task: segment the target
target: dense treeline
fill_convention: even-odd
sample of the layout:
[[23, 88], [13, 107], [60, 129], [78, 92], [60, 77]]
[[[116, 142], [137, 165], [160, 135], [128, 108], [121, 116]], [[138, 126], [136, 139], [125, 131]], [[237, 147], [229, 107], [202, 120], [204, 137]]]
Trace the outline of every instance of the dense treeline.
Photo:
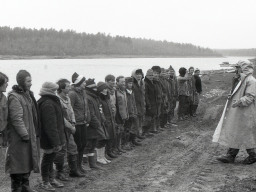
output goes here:
[[253, 49], [216, 49], [215, 51], [225, 56], [256, 56], [256, 48], [251, 48]]
[[209, 48], [204, 48], [190, 44], [183, 44], [164, 41], [158, 41], [146, 39], [118, 36], [112, 37], [112, 36], [100, 33], [96, 34], [78, 33], [72, 30], [62, 31], [64, 30], [57, 31], [53, 29], [32, 29], [20, 28], [0, 27], [0, 55], [14, 55], [25, 56], [23, 55], [34, 56], [46, 55], [53, 56], [79, 56], [102, 55], [113, 55], [156, 56], [176, 57], [174, 56], [186, 57], [190, 56], [194, 57], [205, 56], [222, 56]]

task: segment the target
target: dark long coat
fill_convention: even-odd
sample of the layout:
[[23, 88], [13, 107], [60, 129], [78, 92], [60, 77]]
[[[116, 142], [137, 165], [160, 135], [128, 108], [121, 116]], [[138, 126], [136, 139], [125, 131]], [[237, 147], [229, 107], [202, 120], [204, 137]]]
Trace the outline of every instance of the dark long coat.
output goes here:
[[146, 115], [151, 117], [156, 116], [158, 112], [157, 99], [157, 94], [155, 86], [152, 81], [150, 81], [146, 76], [144, 81], [145, 83], [145, 95], [146, 111]]
[[113, 114], [110, 100], [109, 95], [104, 95], [100, 94], [99, 98], [101, 99], [99, 100], [102, 106], [103, 112], [106, 120], [105, 123], [106, 129], [108, 133], [109, 137], [109, 139], [114, 139], [116, 134], [115, 125], [115, 119], [114, 114]]
[[91, 117], [91, 121], [89, 125], [90, 126], [86, 128], [87, 132], [86, 135], [87, 139], [91, 139], [104, 140], [109, 138], [109, 137], [108, 133], [104, 124], [105, 120], [104, 114], [103, 113], [102, 106], [101, 106], [97, 92], [96, 92], [89, 88], [86, 88], [87, 97], [88, 99], [88, 103], [90, 111]]
[[[36, 126], [40, 126], [37, 120], [37, 111], [32, 110], [37, 108], [36, 104], [35, 99], [32, 92], [26, 93], [19, 87], [17, 85], [13, 87], [13, 89], [8, 95], [8, 108], [9, 112], [7, 129], [8, 135], [8, 149], [6, 155], [6, 164], [5, 168], [6, 172], [12, 174], [16, 174], [27, 173], [33, 170], [35, 172], [39, 172], [39, 152], [37, 136], [37, 130]], [[29, 135], [29, 142], [24, 142], [22, 137]]]
[[51, 149], [57, 146], [65, 144], [66, 140], [64, 120], [63, 114], [60, 101], [58, 97], [53, 95], [43, 95], [38, 101], [39, 110], [40, 114], [41, 126], [41, 136], [40, 140], [41, 148], [44, 149]]

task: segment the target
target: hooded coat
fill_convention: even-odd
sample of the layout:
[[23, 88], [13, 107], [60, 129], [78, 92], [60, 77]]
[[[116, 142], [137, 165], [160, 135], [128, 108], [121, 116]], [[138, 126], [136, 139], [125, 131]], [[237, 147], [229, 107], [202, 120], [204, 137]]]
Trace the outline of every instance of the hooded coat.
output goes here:
[[137, 81], [136, 76], [136, 71], [140, 69], [136, 69], [132, 71], [133, 83], [133, 91], [136, 104], [138, 116], [144, 116], [145, 114], [146, 109], [145, 106], [145, 85], [143, 80], [144, 76], [143, 72], [142, 74], [142, 78], [140, 82]]
[[66, 140], [64, 118], [60, 101], [58, 97], [54, 95], [44, 95], [38, 100], [39, 112], [40, 110], [41, 128], [41, 136], [40, 140], [41, 148], [45, 150], [52, 149], [57, 146], [64, 145], [66, 142]]
[[96, 92], [89, 88], [86, 88], [86, 90], [91, 117], [91, 121], [89, 125], [86, 130], [87, 131], [86, 134], [87, 139], [93, 139], [104, 140], [109, 139], [109, 136], [106, 128], [104, 124], [106, 120], [104, 115], [103, 113], [102, 106], [100, 103], [99, 98]]
[[[35, 172], [39, 172], [39, 149], [37, 137], [38, 133], [39, 126], [38, 115], [38, 111], [33, 111], [37, 108], [37, 104], [33, 95], [31, 91], [27, 93], [23, 91], [21, 87], [14, 85], [12, 91], [8, 95], [8, 108], [9, 112], [7, 129], [8, 135], [8, 147], [6, 155], [6, 164], [5, 168], [6, 172], [12, 174], [16, 174], [27, 173], [33, 170]], [[30, 141], [24, 142], [24, 137], [28, 137]]]
[[[227, 101], [221, 118], [213, 136], [213, 141], [230, 148], [243, 149], [247, 149], [256, 148], [256, 105], [255, 101], [256, 91], [256, 81], [254, 77], [250, 74], [246, 76], [241, 73], [241, 80], [236, 87], [232, 93], [231, 97]], [[235, 100], [240, 102], [239, 106], [232, 108], [232, 102]]]

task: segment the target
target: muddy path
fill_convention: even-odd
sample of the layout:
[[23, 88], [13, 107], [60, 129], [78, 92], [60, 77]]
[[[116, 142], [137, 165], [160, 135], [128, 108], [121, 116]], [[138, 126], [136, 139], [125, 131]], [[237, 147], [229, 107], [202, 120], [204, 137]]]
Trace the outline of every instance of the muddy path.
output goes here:
[[[244, 165], [240, 162], [248, 156], [244, 150], [240, 152], [234, 164], [223, 164], [216, 161], [216, 157], [225, 153], [226, 149], [218, 145], [211, 142], [213, 133], [217, 124], [223, 108], [226, 99], [226, 95], [231, 81], [232, 74], [213, 74], [209, 81], [204, 81], [204, 87], [205, 93], [201, 98], [201, 104], [198, 117], [183, 122], [179, 122], [177, 127], [168, 127], [162, 132], [154, 136], [143, 141], [143, 145], [113, 160], [111, 164], [103, 166], [104, 170], [96, 171], [88, 170], [85, 178], [79, 179], [73, 179], [69, 182], [65, 182], [65, 188], [55, 190], [62, 192], [82, 192], [86, 191], [107, 192], [174, 192], [194, 192], [198, 191], [205, 192], [237, 192], [256, 191], [256, 165]], [[0, 192], [10, 191], [10, 184], [9, 177], [4, 175], [3, 170], [3, 165], [0, 168]], [[40, 174], [32, 174], [32, 185], [39, 191], [38, 186], [40, 179]]]

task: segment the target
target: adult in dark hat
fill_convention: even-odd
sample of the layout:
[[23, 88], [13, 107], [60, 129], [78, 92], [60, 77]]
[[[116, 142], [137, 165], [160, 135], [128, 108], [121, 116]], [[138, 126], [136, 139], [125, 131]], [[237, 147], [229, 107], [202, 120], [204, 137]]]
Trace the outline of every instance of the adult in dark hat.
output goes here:
[[11, 185], [12, 191], [32, 191], [29, 185], [29, 177], [32, 170], [38, 173], [39, 171], [39, 153], [38, 142], [37, 138], [39, 135], [39, 131], [40, 126], [38, 112], [37, 108], [37, 104], [32, 92], [30, 90], [32, 83], [32, 79], [30, 73], [25, 70], [20, 70], [17, 75], [16, 78], [18, 85], [14, 85], [11, 92], [8, 95], [9, 122], [7, 127], [8, 133], [8, 147], [6, 159], [6, 172], [10, 173], [11, 181]]

